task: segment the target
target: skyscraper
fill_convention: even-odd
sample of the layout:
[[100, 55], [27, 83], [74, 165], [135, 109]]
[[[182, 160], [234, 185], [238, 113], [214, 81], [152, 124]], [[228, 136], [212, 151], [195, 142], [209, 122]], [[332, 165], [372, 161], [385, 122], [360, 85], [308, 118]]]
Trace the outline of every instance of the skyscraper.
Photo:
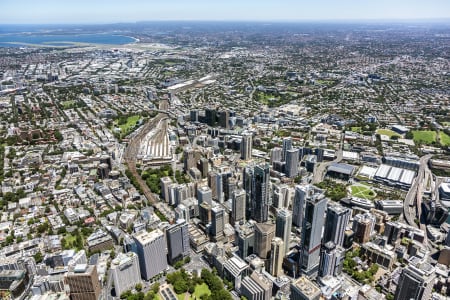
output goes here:
[[328, 241], [322, 248], [321, 253], [319, 273], [319, 277], [324, 277], [329, 275], [332, 276], [337, 276], [341, 274], [343, 265], [343, 261], [345, 257], [345, 250], [341, 247], [335, 245], [332, 241]]
[[284, 249], [283, 257], [286, 255], [289, 250], [289, 246], [290, 238], [292, 223], [292, 214], [289, 210], [285, 209], [280, 209], [277, 214], [276, 221], [276, 231], [275, 236], [281, 238], [284, 242]]
[[167, 267], [167, 261], [166, 244], [163, 232], [159, 229], [151, 232], [143, 231], [136, 233], [133, 237], [136, 243], [137, 252], [139, 259], [139, 264], [141, 272], [141, 275], [144, 280], [148, 280], [165, 270]]
[[268, 219], [270, 184], [270, 168], [268, 164], [263, 163], [255, 166], [247, 166], [244, 170], [244, 186], [246, 193], [246, 200], [247, 218], [251, 218], [260, 223], [265, 223]]
[[232, 196], [232, 218], [233, 224], [237, 224], [241, 221], [245, 221], [245, 206], [246, 202], [245, 195], [245, 191], [242, 189], [237, 190], [233, 191]]
[[394, 298], [396, 300], [409, 300], [430, 299], [432, 291], [434, 285], [434, 281], [436, 277], [435, 270], [430, 264], [425, 264], [421, 266], [409, 265], [403, 269], [399, 279]]
[[207, 186], [202, 186], [197, 189], [197, 198], [200, 206], [203, 202], [205, 202], [210, 205], [212, 205], [212, 189]]
[[338, 204], [334, 205], [328, 207], [326, 217], [325, 228], [324, 232], [323, 243], [327, 243], [327, 242], [331, 241], [338, 246], [342, 246], [344, 241], [344, 234], [350, 218], [351, 214], [351, 210], [342, 206]]
[[250, 160], [252, 157], [252, 135], [247, 133], [242, 136], [241, 149], [241, 159], [246, 160]]
[[284, 243], [282, 239], [278, 237], [276, 237], [272, 239], [271, 246], [270, 258], [269, 267], [269, 273], [273, 276], [277, 277], [283, 274], [282, 269], [283, 257], [284, 259], [285, 254]]
[[216, 206], [211, 209], [211, 234], [216, 240], [222, 237], [225, 224], [225, 218], [224, 213], [225, 215], [224, 209], [219, 206]]
[[253, 254], [254, 252], [255, 236], [254, 221], [250, 221], [242, 225], [237, 225], [235, 226], [236, 230], [235, 239], [239, 248], [239, 256], [244, 259], [245, 258], [249, 255]]
[[286, 158], [285, 173], [287, 177], [292, 178], [296, 177], [298, 174], [298, 162], [299, 160], [298, 149], [290, 149], [286, 151]]
[[284, 138], [283, 139], [282, 157], [282, 161], [286, 161], [287, 151], [292, 149], [292, 141], [291, 137], [286, 137]]
[[170, 264], [174, 264], [177, 261], [189, 255], [190, 251], [188, 225], [184, 219], [178, 219], [176, 223], [170, 226], [166, 229], [166, 233], [168, 254], [168, 260]]
[[323, 193], [316, 193], [314, 194], [309, 194], [306, 198], [303, 217], [300, 250], [300, 266], [302, 273], [310, 277], [316, 277], [319, 268], [322, 231], [324, 225], [327, 200]]
[[70, 291], [70, 299], [77, 300], [98, 300], [101, 293], [101, 289], [98, 276], [97, 270], [95, 265], [79, 264], [74, 267], [73, 271], [67, 273], [66, 277], [66, 281], [69, 287]]
[[271, 242], [275, 235], [275, 226], [271, 224], [257, 223], [255, 226], [255, 251], [258, 256], [264, 259], [265, 259], [269, 258], [269, 254], [271, 249]]
[[273, 163], [276, 162], [282, 161], [282, 155], [283, 149], [279, 147], [275, 147], [271, 149], [270, 163], [271, 163], [273, 167]]
[[116, 295], [120, 295], [127, 290], [129, 290], [135, 287], [135, 285], [141, 281], [140, 268], [137, 254], [133, 252], [128, 252], [127, 254], [121, 253], [114, 259], [112, 261], [110, 270], [114, 285]]
[[311, 186], [296, 185], [295, 188], [294, 200], [293, 207], [293, 224], [298, 227], [302, 226], [304, 209], [305, 199], [308, 192], [311, 187]]

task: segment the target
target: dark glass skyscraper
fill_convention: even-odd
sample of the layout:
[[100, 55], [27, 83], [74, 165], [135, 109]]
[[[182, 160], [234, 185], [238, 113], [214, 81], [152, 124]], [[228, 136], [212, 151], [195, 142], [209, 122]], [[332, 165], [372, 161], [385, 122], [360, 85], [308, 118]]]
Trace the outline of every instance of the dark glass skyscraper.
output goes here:
[[246, 193], [246, 201], [247, 217], [253, 219], [259, 223], [263, 223], [268, 220], [269, 202], [270, 174], [270, 168], [268, 164], [263, 163], [255, 166], [247, 166], [244, 171], [244, 186]]

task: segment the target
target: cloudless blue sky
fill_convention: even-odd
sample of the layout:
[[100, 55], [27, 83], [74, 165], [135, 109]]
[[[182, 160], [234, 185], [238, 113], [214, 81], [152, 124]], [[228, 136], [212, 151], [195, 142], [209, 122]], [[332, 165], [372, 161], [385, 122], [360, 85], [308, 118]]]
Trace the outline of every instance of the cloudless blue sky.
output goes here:
[[127, 22], [161, 20], [268, 20], [272, 21], [319, 20], [410, 19], [423, 19], [450, 18], [450, 0], [301, 0], [0, 0], [0, 24], [5, 24], [96, 23]]

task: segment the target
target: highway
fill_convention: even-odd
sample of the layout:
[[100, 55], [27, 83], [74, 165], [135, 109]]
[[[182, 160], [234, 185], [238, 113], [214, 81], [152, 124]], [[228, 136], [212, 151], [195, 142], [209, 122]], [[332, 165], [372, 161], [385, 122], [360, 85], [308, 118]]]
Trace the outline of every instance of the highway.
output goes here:
[[425, 173], [429, 172], [428, 167], [428, 161], [432, 155], [427, 155], [420, 158], [420, 164], [417, 176], [413, 182], [405, 198], [403, 208], [403, 212], [406, 223], [410, 225], [425, 230], [425, 241], [426, 239], [426, 231], [425, 224], [419, 221], [419, 225], [415, 223], [416, 216], [420, 221], [421, 208], [421, 204], [423, 193], [425, 180]]

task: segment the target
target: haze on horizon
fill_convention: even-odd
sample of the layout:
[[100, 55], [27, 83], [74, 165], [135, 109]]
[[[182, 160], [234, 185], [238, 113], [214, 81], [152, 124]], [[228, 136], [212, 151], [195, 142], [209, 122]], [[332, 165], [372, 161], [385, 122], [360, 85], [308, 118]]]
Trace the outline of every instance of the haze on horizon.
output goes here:
[[203, 0], [168, 0], [162, 1], [150, 0], [146, 1], [142, 0], [76, 0], [15, 0], [13, 1], [0, 1], [0, 24], [94, 24], [124, 22], [175, 20], [216, 21], [282, 21], [343, 20], [407, 20], [430, 19], [450, 19], [450, 0], [381, 0], [375, 1], [353, 0], [320, 0], [314, 1], [292, 0], [229, 0], [225, 1]]

